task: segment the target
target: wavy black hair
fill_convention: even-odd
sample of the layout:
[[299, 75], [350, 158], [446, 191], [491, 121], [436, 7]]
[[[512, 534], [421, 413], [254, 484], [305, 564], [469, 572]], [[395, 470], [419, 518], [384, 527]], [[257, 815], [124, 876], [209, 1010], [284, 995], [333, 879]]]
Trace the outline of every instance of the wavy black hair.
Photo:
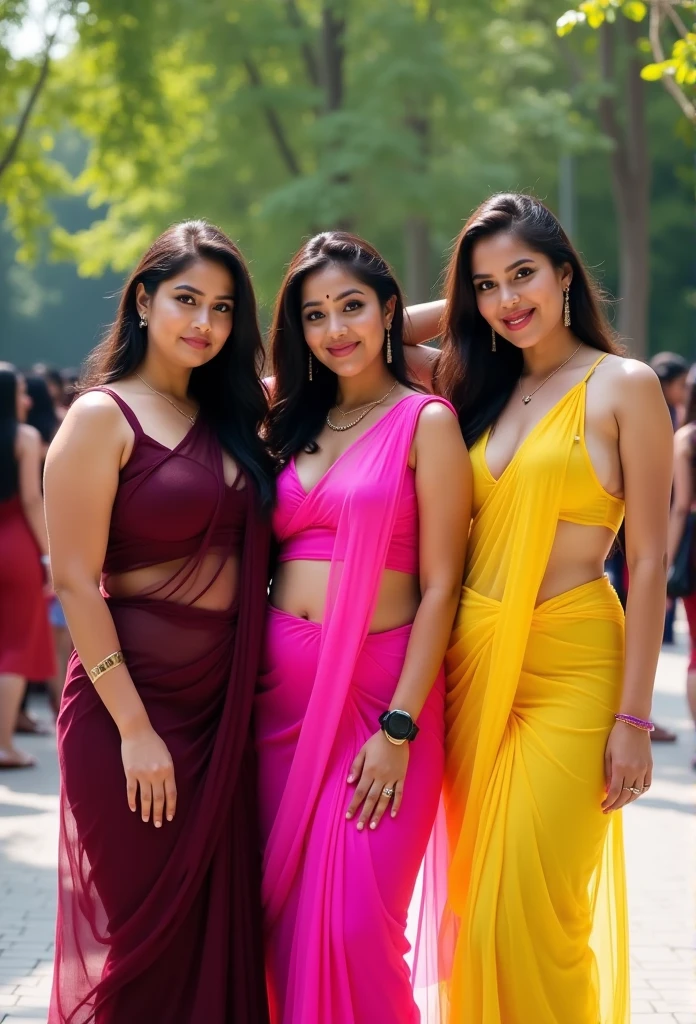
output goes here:
[[313, 359], [313, 380], [309, 381], [308, 370], [310, 350], [305, 339], [301, 310], [303, 283], [307, 276], [331, 265], [339, 265], [375, 292], [383, 308], [393, 296], [396, 300], [391, 326], [392, 361], [388, 369], [395, 379], [405, 386], [415, 387], [409, 376], [404, 355], [403, 338], [404, 301], [400, 287], [389, 265], [373, 246], [356, 235], [338, 230], [319, 234], [307, 241], [292, 259], [277, 298], [270, 335], [270, 348], [275, 381], [267, 430], [269, 446], [282, 463], [301, 451], [317, 451], [316, 439], [323, 426], [328, 412], [337, 400], [338, 376], [318, 360]]
[[234, 310], [232, 331], [221, 351], [207, 363], [194, 369], [191, 375], [189, 393], [199, 404], [203, 415], [212, 423], [223, 446], [246, 472], [257, 488], [264, 508], [270, 508], [274, 496], [275, 464], [261, 435], [261, 430], [267, 414], [267, 393], [261, 380], [264, 352], [257, 316], [256, 302], [250, 276], [240, 250], [220, 229], [204, 221], [187, 221], [172, 226], [157, 239], [144, 255], [124, 287], [115, 320], [106, 337], [88, 358], [80, 383], [80, 390], [115, 382], [135, 372], [144, 359], [147, 346], [147, 332], [139, 326], [140, 317], [136, 305], [136, 287], [142, 283], [148, 295], [153, 296], [161, 283], [179, 274], [197, 260], [205, 259], [225, 267], [234, 280]]
[[26, 386], [28, 395], [32, 403], [27, 416], [27, 422], [38, 430], [44, 443], [49, 445], [58, 427], [59, 422], [48, 386], [44, 377], [37, 375], [28, 375], [26, 379]]
[[450, 400], [457, 410], [465, 442], [470, 446], [496, 421], [507, 403], [523, 369], [523, 351], [498, 335], [496, 353], [491, 351], [491, 329], [479, 311], [472, 276], [472, 251], [477, 242], [504, 232], [515, 234], [532, 250], [547, 257], [555, 268], [571, 266], [573, 274], [569, 294], [572, 330], [577, 339], [598, 350], [621, 355], [623, 351], [603, 311], [603, 298], [557, 218], [540, 200], [526, 194], [502, 193], [487, 199], [470, 217], [457, 239], [446, 273], [443, 347], [436, 380], [437, 389]]

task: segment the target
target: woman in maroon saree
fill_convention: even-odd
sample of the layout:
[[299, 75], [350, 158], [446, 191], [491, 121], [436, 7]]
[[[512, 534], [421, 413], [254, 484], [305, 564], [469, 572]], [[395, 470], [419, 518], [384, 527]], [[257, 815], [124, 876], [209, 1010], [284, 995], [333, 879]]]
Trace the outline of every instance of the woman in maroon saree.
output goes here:
[[55, 975], [49, 1022], [55, 1024], [261, 1024], [267, 1019], [261, 940], [255, 766], [249, 726], [264, 620], [273, 465], [257, 433], [265, 412], [265, 396], [258, 375], [261, 347], [250, 280], [238, 251], [218, 229], [197, 221], [173, 227], [152, 246], [126, 286], [113, 330], [92, 358], [84, 392], [69, 411], [48, 457], [45, 490], [53, 575], [75, 643], [58, 723], [61, 788], [60, 880]]

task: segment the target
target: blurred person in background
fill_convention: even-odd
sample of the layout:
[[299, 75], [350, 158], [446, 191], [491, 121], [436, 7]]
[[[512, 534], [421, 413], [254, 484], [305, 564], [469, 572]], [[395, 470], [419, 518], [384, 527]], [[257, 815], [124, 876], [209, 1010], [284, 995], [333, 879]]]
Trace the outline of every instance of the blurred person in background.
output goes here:
[[[63, 404], [65, 392], [60, 372], [46, 367], [42, 374], [36, 373], [26, 378], [27, 392], [31, 400], [31, 406], [28, 413], [27, 422], [38, 430], [42, 444], [42, 467], [50, 444], [67, 410]], [[57, 666], [56, 676], [45, 681], [53, 711], [57, 717], [69, 658], [72, 651], [72, 643], [62, 607], [57, 597], [53, 594], [49, 606], [49, 618], [52, 629]], [[45, 731], [27, 715], [23, 704], [18, 731], [35, 732]]]
[[[669, 565], [673, 564], [690, 513], [696, 506], [696, 365], [690, 370], [685, 383], [685, 408], [682, 426], [675, 435], [674, 483], [673, 500], [671, 509], [668, 548]], [[696, 727], [696, 591], [682, 598], [689, 628], [690, 644], [690, 659], [687, 671], [687, 698], [691, 715]], [[696, 756], [691, 761], [692, 768], [696, 769]]]
[[56, 432], [60, 422], [50, 389], [44, 377], [37, 375], [27, 375], [26, 380], [26, 391], [31, 403], [28, 410], [26, 422], [38, 431], [41, 437], [41, 461], [44, 461], [50, 444]]
[[31, 369], [31, 376], [42, 378], [46, 385], [52, 402], [55, 414], [60, 422], [64, 417], [69, 403], [66, 400], [66, 382], [63, 372], [56, 368], [43, 363], [35, 363]]
[[[683, 357], [675, 353], [666, 351], [657, 354], [650, 361], [650, 366], [658, 376], [669, 411], [673, 428], [675, 432], [682, 424], [687, 394], [687, 376], [689, 369], [689, 365]], [[668, 599], [666, 608], [663, 643], [671, 645], [674, 641], [674, 623], [676, 608], [676, 600]]]
[[0, 562], [0, 769], [29, 767], [35, 764], [34, 759], [14, 746], [13, 735], [27, 679], [49, 679], [55, 674], [55, 666], [44, 593], [48, 553], [48, 546], [41, 491], [41, 436], [35, 428], [24, 422], [30, 404], [24, 380], [11, 365], [2, 363], [0, 367], [0, 548], [2, 555]]

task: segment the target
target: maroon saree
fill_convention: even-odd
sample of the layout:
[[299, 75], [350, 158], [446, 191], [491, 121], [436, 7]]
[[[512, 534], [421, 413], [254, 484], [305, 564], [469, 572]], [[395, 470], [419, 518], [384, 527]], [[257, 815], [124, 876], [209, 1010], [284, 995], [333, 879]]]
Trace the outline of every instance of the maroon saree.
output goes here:
[[[102, 584], [128, 667], [153, 725], [172, 755], [178, 792], [177, 817], [156, 829], [128, 810], [118, 731], [75, 653], [70, 662], [57, 732], [62, 783], [56, 966], [48, 1024], [265, 1024], [267, 1014], [260, 921], [259, 862], [256, 811], [256, 769], [250, 735], [250, 718], [264, 623], [269, 533], [258, 508], [254, 489], [241, 474], [232, 486], [225, 484], [221, 449], [213, 429], [200, 418], [173, 451], [147, 436], [124, 401], [112, 393], [135, 433], [134, 451], [122, 472], [113, 512]], [[170, 563], [174, 567], [165, 579], [132, 598], [109, 597], [109, 580], [120, 573]], [[226, 607], [218, 607], [221, 594], [237, 592]]]

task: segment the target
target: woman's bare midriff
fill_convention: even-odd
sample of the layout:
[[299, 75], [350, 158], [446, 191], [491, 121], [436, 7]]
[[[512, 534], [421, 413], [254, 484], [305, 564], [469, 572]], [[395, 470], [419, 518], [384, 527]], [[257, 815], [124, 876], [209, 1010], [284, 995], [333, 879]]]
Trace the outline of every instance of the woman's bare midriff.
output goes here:
[[[169, 600], [179, 603], [188, 604], [202, 592], [206, 591], [194, 603], [196, 607], [212, 610], [227, 610], [232, 606], [237, 596], [239, 565], [237, 556], [228, 557], [216, 578], [210, 583], [220, 567], [221, 552], [209, 551], [187, 580], [186, 578], [189, 559], [181, 559], [116, 574], [110, 574], [104, 577], [104, 591], [111, 597], [121, 599], [150, 596], [159, 600]], [[186, 582], [178, 586], [185, 578]], [[181, 575], [176, 575], [181, 569]]]
[[[279, 563], [272, 584], [270, 599], [273, 606], [293, 616], [315, 622], [322, 622], [324, 613], [331, 563], [326, 561], [293, 560]], [[370, 633], [386, 632], [414, 621], [421, 599], [418, 577], [391, 570], [385, 570], [381, 582], [376, 609], [370, 624]]]
[[609, 528], [601, 526], [587, 526], [561, 521], [558, 525], [554, 542], [544, 578], [538, 594], [537, 605], [599, 578], [604, 575], [604, 564], [614, 542], [614, 535]]

